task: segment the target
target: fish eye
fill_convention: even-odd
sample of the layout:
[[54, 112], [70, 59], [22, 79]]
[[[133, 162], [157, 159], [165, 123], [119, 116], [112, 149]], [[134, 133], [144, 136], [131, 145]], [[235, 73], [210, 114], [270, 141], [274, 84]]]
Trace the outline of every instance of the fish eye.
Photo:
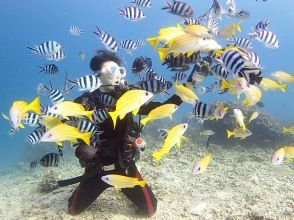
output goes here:
[[147, 96], [150, 94], [147, 92], [144, 94]]
[[54, 111], [55, 110], [59, 109], [56, 107], [58, 106], [54, 107]]

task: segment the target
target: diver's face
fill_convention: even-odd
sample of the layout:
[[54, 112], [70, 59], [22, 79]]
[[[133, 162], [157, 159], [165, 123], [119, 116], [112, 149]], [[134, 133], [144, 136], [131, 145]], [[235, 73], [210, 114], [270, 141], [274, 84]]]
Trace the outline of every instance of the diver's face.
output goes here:
[[[107, 90], [113, 90], [114, 86], [119, 84], [122, 78], [125, 77], [126, 73], [126, 71], [124, 67], [122, 67], [118, 66], [118, 64], [112, 61], [108, 61], [104, 63], [103, 64], [101, 70], [99, 73], [99, 77], [101, 81], [102, 85], [103, 85], [107, 86]], [[114, 85], [112, 86], [110, 85]]]

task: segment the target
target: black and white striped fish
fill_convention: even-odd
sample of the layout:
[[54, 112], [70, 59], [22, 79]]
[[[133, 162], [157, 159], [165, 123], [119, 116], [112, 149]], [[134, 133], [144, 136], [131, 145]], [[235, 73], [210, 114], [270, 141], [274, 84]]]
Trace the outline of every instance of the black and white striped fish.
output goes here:
[[185, 18], [189, 18], [193, 16], [193, 10], [191, 6], [184, 2], [180, 2], [180, 1], [173, 0], [172, 3], [166, 2], [164, 7], [162, 7], [162, 10], [168, 10], [168, 14], [169, 13]]
[[95, 124], [88, 120], [83, 118], [82, 118], [80, 119], [79, 119], [77, 123], [77, 127], [80, 131], [81, 132], [83, 133], [88, 132], [94, 132], [95, 128]]
[[120, 16], [124, 16], [124, 18], [132, 21], [138, 21], [144, 19], [146, 17], [141, 9], [136, 7], [126, 7], [122, 9], [120, 8], [116, 8], [119, 10], [119, 14]]
[[99, 36], [101, 42], [107, 50], [111, 51], [109, 52], [117, 53], [119, 48], [118, 41], [113, 37], [107, 33], [101, 30], [96, 26], [97, 30], [97, 32], [92, 32], [95, 34]]
[[263, 20], [258, 23], [257, 24], [255, 27], [256, 30], [268, 30], [269, 28], [268, 27], [271, 22], [271, 21], [267, 19], [268, 20]]
[[109, 117], [108, 112], [103, 108], [101, 109], [95, 108], [93, 115], [93, 120], [96, 122], [94, 123], [100, 124], [98, 123], [103, 123], [105, 119]]
[[140, 82], [147, 81], [154, 79], [154, 77], [158, 75], [152, 68], [147, 67], [146, 69], [145, 67], [145, 73], [144, 77], [140, 78]]
[[187, 74], [184, 72], [177, 72], [173, 75], [175, 76], [172, 76], [173, 81], [176, 82], [174, 81], [179, 81], [183, 80], [187, 78]]
[[220, 58], [219, 62], [220, 62], [223, 67], [228, 71], [233, 74], [237, 74], [242, 71], [242, 68], [244, 68], [244, 61], [243, 57], [240, 53], [239, 51], [233, 50], [229, 50], [225, 52], [224, 52]]
[[271, 49], [275, 49], [279, 48], [279, 41], [277, 37], [273, 32], [263, 29], [257, 29], [259, 30], [253, 29], [253, 32], [249, 34], [251, 38], [254, 38], [262, 43], [267, 47]]
[[141, 39], [137, 40], [135, 40], [135, 41], [137, 45], [137, 47], [142, 46], [146, 45], [145, 44], [145, 40]]
[[39, 83], [36, 89], [38, 95], [44, 95], [49, 91], [45, 88], [47, 87], [42, 83]]
[[60, 161], [60, 155], [56, 153], [49, 153], [45, 155], [40, 159], [39, 163], [43, 166], [46, 167], [57, 167], [59, 165]]
[[43, 43], [38, 46], [36, 45], [33, 47], [28, 47], [26, 48], [30, 49], [30, 53], [35, 55], [46, 56], [51, 56], [61, 50], [61, 45], [55, 41], [48, 41]]
[[59, 61], [63, 60], [66, 56], [64, 52], [62, 51], [64, 50], [59, 50], [59, 51], [52, 55], [47, 57], [47, 60]]
[[84, 33], [85, 33], [85, 30], [83, 30], [78, 27], [74, 25], [72, 25], [71, 27], [70, 25], [69, 31], [71, 35], [75, 36], [79, 36]]
[[162, 64], [163, 65], [167, 65], [169, 69], [170, 68], [175, 68], [180, 71], [182, 70], [180, 69], [186, 69], [188, 65], [196, 63], [200, 58], [198, 53], [194, 52], [191, 56], [188, 57], [187, 54], [181, 54], [176, 57], [175, 57], [171, 54], [170, 54], [167, 56]]
[[139, 88], [146, 91], [152, 92], [153, 94], [157, 94], [165, 92], [167, 89], [167, 88], [166, 84], [158, 80], [154, 79], [146, 81], [144, 81], [140, 82], [138, 85]]
[[99, 88], [102, 84], [101, 81], [97, 75], [92, 74], [90, 75], [86, 75], [76, 79], [76, 81], [75, 81], [68, 79], [68, 82], [72, 83], [73, 85], [70, 89], [70, 90], [76, 86], [78, 86], [80, 92], [81, 91], [87, 91], [92, 92]]
[[136, 50], [138, 49], [137, 43], [135, 41], [131, 40], [125, 40], [120, 42], [119, 41], [119, 46], [124, 49], [126, 49], [124, 50], [128, 53], [131, 53]]
[[209, 119], [210, 116], [212, 112], [211, 111], [210, 105], [206, 104], [206, 103], [199, 101], [198, 103], [197, 101], [193, 108], [193, 112], [192, 112], [194, 117], [196, 117], [199, 121], [201, 123], [205, 122], [203, 121]]
[[39, 160], [34, 160], [30, 162], [30, 169], [33, 169], [37, 167], [38, 161]]
[[229, 16], [233, 18], [235, 18], [241, 20], [245, 20], [249, 19], [250, 15], [250, 12], [243, 10], [237, 10], [233, 13], [226, 14]]
[[209, 31], [210, 34], [217, 36], [218, 34], [218, 19], [217, 19], [213, 17], [212, 16], [210, 13], [207, 19], [207, 27]]
[[57, 88], [53, 88], [51, 81], [50, 82], [50, 90], [48, 87], [44, 87], [51, 93], [49, 93], [49, 97], [50, 101], [54, 104], [60, 103], [60, 102], [64, 101], [64, 96], [62, 92], [58, 89]]
[[57, 74], [59, 70], [58, 71], [58, 67], [54, 64], [49, 64], [44, 66], [40, 66], [38, 67], [42, 69], [38, 72], [41, 73], [43, 72], [51, 75]]
[[39, 141], [44, 134], [45, 132], [44, 128], [40, 127], [36, 128], [26, 139], [26, 141], [30, 143], [30, 144], [34, 144], [39, 143]]
[[229, 73], [228, 72], [221, 64], [217, 64], [212, 67], [211, 68], [211, 72], [218, 77], [225, 79], [227, 78]]
[[148, 67], [151, 68], [152, 66], [152, 62], [151, 58], [140, 56], [141, 57], [137, 57], [134, 61], [132, 67], [132, 73], [135, 74], [139, 73], [140, 72], [146, 68]]
[[253, 51], [247, 51], [247, 55], [249, 59], [253, 66], [260, 68], [261, 68], [261, 62], [259, 56]]
[[233, 42], [234, 44], [232, 45], [239, 47], [247, 49], [252, 49], [252, 44], [250, 40], [245, 38], [240, 37], [234, 38], [236, 37], [232, 36], [232, 40], [228, 41], [230, 42]]
[[183, 24], [188, 25], [201, 25], [202, 21], [202, 17], [198, 18], [188, 18], [184, 19]]
[[22, 122], [22, 123], [30, 126], [34, 126], [33, 127], [38, 125], [38, 124], [40, 117], [39, 115], [33, 112], [27, 112], [25, 115], [25, 117], [23, 121]]
[[116, 105], [116, 101], [111, 95], [104, 93], [99, 93], [97, 97], [97, 101], [105, 107], [110, 108], [114, 107]]
[[187, 82], [191, 82], [194, 86], [200, 83], [207, 78], [210, 74], [210, 72], [205, 73], [198, 70], [199, 66], [198, 64], [195, 64], [193, 69], [187, 80]]
[[152, 7], [152, 3], [151, 0], [134, 0], [130, 3], [134, 3], [139, 7], [148, 8]]
[[50, 106], [45, 106], [47, 107], [41, 106], [41, 111], [43, 116], [44, 115], [52, 116], [58, 119], [63, 119], [63, 117], [61, 116], [50, 112], [49, 109], [52, 107]]

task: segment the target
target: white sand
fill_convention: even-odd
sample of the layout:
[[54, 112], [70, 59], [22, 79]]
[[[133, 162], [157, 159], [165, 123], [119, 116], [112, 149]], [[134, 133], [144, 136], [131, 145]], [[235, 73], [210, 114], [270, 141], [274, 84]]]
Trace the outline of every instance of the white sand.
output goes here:
[[[192, 175], [192, 169], [196, 161], [200, 159], [208, 153], [204, 148], [185, 145], [181, 148], [174, 148], [168, 156], [164, 158], [159, 166], [154, 165], [150, 159], [151, 149], [147, 149], [142, 155], [139, 165], [142, 174], [148, 181], [158, 199], [158, 207], [153, 219], [251, 219], [294, 219], [294, 162], [275, 167], [270, 163], [274, 149], [247, 149], [239, 147], [235, 148], [222, 148], [215, 146], [210, 147], [213, 159], [209, 165], [208, 170], [202, 175]], [[128, 219], [142, 219], [138, 214], [134, 205], [121, 193], [116, 192], [113, 188], [107, 190], [84, 212], [78, 216], [70, 216], [67, 212], [68, 199], [77, 185], [57, 189], [47, 194], [38, 193], [37, 187], [44, 174], [53, 169], [59, 178], [71, 178], [83, 172], [76, 161], [63, 163], [59, 168], [45, 168], [39, 167], [33, 171], [25, 168], [7, 173], [1, 173], [0, 181], [0, 219], [39, 219], [72, 219], [115, 219], [119, 220]]]

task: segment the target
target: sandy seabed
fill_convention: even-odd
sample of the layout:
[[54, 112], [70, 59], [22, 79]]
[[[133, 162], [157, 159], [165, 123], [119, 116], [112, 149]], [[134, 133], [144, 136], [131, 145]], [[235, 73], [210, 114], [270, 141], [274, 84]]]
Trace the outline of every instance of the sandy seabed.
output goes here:
[[[247, 149], [243, 147], [226, 148], [212, 145], [207, 152], [205, 148], [187, 144], [179, 148], [173, 148], [168, 156], [163, 158], [160, 165], [155, 165], [150, 156], [153, 149], [147, 149], [141, 155], [141, 159], [138, 165], [143, 177], [147, 178], [149, 184], [152, 188], [158, 200], [157, 213], [150, 219], [198, 219], [209, 220], [224, 219], [228, 220], [239, 219], [294, 219], [294, 163], [286, 163], [276, 167], [271, 164], [271, 157], [275, 149], [255, 148]], [[16, 169], [0, 171], [0, 219], [10, 220], [29, 219], [75, 220], [84, 219], [115, 219], [119, 220], [130, 219], [142, 219], [135, 207], [122, 193], [117, 192], [112, 188], [106, 190], [94, 203], [78, 216], [70, 216], [67, 211], [68, 199], [77, 185], [70, 186], [56, 189], [48, 193], [42, 193], [38, 190], [41, 181], [48, 172], [53, 172], [57, 179], [61, 179], [73, 177], [83, 173], [76, 159], [66, 158], [58, 168], [47, 168], [39, 167], [34, 170], [28, 168], [29, 164], [25, 164]], [[213, 158], [206, 172], [202, 175], [192, 175], [192, 169], [197, 160], [201, 158], [210, 152]]]

